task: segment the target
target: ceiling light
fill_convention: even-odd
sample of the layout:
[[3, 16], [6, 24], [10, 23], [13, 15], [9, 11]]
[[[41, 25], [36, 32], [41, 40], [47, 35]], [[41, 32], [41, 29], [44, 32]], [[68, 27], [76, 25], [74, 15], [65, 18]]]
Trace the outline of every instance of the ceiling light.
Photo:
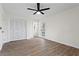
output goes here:
[[39, 12], [37, 12], [37, 14], [42, 14]]

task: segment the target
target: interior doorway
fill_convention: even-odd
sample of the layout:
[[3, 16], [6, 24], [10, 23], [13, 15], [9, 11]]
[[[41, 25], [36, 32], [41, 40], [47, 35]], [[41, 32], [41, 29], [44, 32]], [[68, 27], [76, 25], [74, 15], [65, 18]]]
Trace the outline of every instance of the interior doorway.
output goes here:
[[33, 29], [34, 37], [40, 36], [39, 35], [39, 21], [35, 20], [37, 21], [33, 21]]
[[33, 29], [34, 37], [45, 37], [45, 23], [43, 22], [38, 21], [40, 20], [36, 20], [34, 21], [33, 22]]

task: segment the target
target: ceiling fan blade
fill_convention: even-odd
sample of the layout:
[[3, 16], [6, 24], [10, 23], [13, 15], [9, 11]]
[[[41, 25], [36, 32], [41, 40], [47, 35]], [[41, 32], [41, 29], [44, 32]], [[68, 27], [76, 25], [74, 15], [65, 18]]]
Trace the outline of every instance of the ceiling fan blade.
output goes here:
[[40, 8], [40, 3], [37, 3], [37, 9], [39, 12]]
[[30, 10], [37, 11], [37, 10], [29, 8], [26, 9]]
[[43, 11], [51, 9], [49, 8], [45, 8], [43, 9], [39, 10], [42, 11]]
[[40, 13], [44, 15], [44, 13], [40, 11]]
[[35, 11], [37, 12], [33, 13], [34, 16], [38, 11]]

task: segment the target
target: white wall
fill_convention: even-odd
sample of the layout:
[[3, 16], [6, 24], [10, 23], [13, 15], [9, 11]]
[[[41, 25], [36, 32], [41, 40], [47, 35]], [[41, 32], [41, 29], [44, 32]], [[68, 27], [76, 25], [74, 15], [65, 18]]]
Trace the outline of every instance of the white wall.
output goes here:
[[34, 35], [33, 31], [34, 27], [33, 29], [33, 18], [27, 18], [26, 16], [27, 22], [27, 39], [33, 38], [33, 33]]
[[10, 31], [9, 26], [10, 28], [9, 22], [10, 22], [8, 18], [8, 15], [4, 14], [3, 13], [3, 18], [2, 22], [4, 34], [3, 32], [2, 37], [3, 35], [2, 40], [4, 40], [4, 43], [10, 40]]
[[[2, 27], [2, 7], [0, 3], [0, 27]], [[2, 39], [2, 30], [0, 30], [0, 50], [1, 50], [3, 42]]]
[[2, 27], [2, 29], [0, 31], [0, 51], [2, 47], [2, 45], [3, 45], [5, 40], [3, 39], [7, 36], [3, 37], [4, 33], [3, 31], [4, 31], [3, 18], [5, 13], [4, 12], [3, 7], [2, 9], [2, 4], [0, 4], [0, 27]]
[[58, 42], [64, 44], [69, 45], [74, 47], [79, 48], [79, 7], [77, 7], [72, 9], [71, 9], [58, 14], [53, 16], [48, 16], [47, 18], [43, 18], [46, 20], [42, 20], [46, 23], [46, 37], [45, 38], [50, 40]]

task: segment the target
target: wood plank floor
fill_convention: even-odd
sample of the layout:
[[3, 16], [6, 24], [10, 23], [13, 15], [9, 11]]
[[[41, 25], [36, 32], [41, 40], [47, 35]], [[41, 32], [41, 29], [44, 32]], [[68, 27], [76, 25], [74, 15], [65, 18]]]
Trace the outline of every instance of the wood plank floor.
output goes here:
[[33, 39], [26, 40], [22, 40], [10, 42], [5, 44], [4, 45], [1, 52], [0, 53], [1, 56], [78, 56], [79, 54], [79, 49], [78, 49], [68, 46], [55, 42], [44, 39], [37, 38], [33, 38]]

